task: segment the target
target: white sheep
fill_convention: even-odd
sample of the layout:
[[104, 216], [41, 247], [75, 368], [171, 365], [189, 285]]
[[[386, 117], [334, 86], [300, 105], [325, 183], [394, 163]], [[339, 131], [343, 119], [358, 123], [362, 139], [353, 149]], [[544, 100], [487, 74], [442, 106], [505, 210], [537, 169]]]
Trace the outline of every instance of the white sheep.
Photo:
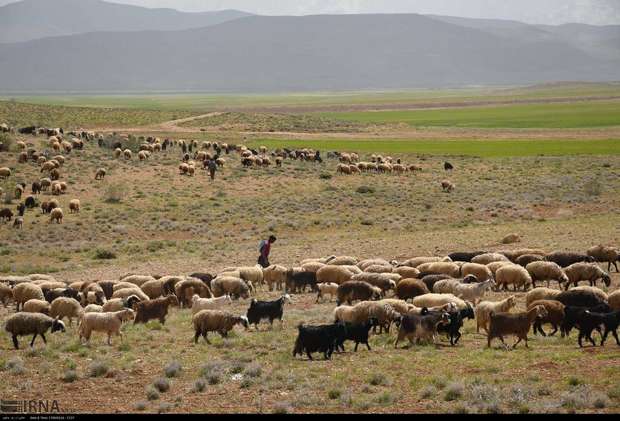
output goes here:
[[513, 264], [499, 268], [496, 273], [496, 281], [498, 289], [502, 286], [504, 290], [508, 290], [508, 285], [513, 284], [513, 291], [515, 291], [521, 286], [525, 292], [532, 283], [532, 278], [526, 269], [518, 265]]
[[232, 305], [232, 300], [229, 294], [214, 298], [201, 298], [199, 295], [195, 294], [192, 297], [192, 305], [191, 309], [193, 315], [203, 310], [214, 310], [224, 306], [225, 305]]
[[61, 320], [67, 317], [69, 320], [69, 325], [72, 325], [73, 318], [78, 318], [83, 314], [83, 310], [81, 305], [78, 301], [73, 298], [65, 297], [58, 297], [52, 301], [50, 309], [50, 317], [57, 317]]
[[317, 286], [318, 290], [316, 302], [318, 303], [320, 298], [325, 297], [328, 293], [330, 296], [330, 301], [335, 297], [337, 296], [337, 292], [339, 285], [335, 283], [318, 283]]
[[134, 316], [134, 311], [131, 309], [125, 309], [120, 311], [107, 313], [99, 313], [95, 312], [91, 313], [86, 313], [81, 317], [79, 327], [79, 339], [85, 338], [87, 342], [90, 340], [91, 332], [96, 331], [107, 333], [107, 344], [111, 346], [111, 336], [114, 334], [120, 336], [122, 342], [122, 334], [120, 331], [123, 321], [133, 320]]

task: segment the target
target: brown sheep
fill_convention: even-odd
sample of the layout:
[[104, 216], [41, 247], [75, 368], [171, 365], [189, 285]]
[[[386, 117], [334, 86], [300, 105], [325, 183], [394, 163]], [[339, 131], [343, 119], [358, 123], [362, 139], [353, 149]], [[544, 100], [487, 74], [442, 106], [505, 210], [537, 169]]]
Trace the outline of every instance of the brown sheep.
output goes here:
[[553, 336], [561, 325], [564, 320], [565, 315], [564, 310], [565, 306], [560, 302], [553, 300], [538, 300], [531, 303], [527, 308], [529, 310], [541, 304], [547, 311], [547, 315], [536, 319], [533, 325], [533, 333], [535, 334], [538, 332], [544, 336], [547, 336], [542, 327], [543, 324], [550, 323], [554, 330], [548, 336]]
[[159, 319], [161, 324], [165, 324], [165, 318], [168, 312], [168, 309], [170, 305], [179, 306], [179, 302], [176, 296], [172, 295], [152, 300], [143, 301], [135, 304], [136, 316], [133, 324], [141, 323], [145, 323], [152, 319]]
[[352, 301], [358, 300], [362, 301], [373, 300], [377, 300], [381, 298], [381, 290], [377, 287], [375, 287], [364, 281], [347, 281], [340, 285], [337, 290], [337, 305], [340, 306], [342, 302], [347, 302], [348, 305], [352, 305]]
[[418, 279], [405, 279], [400, 281], [396, 287], [395, 294], [400, 299], [407, 301], [408, 299], [412, 299], [418, 296], [430, 293], [430, 292], [426, 285], [422, 281]]

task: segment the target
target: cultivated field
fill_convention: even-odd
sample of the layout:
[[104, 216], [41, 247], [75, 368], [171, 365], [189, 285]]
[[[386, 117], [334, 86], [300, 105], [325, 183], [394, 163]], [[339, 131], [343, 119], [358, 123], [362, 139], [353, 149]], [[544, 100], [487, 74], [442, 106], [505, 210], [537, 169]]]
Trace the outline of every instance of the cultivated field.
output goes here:
[[[273, 232], [277, 237], [269, 261], [291, 268], [306, 258], [336, 255], [404, 260], [416, 256], [443, 256], [454, 251], [495, 250], [526, 247], [583, 252], [595, 244], [619, 246], [620, 230], [620, 118], [617, 85], [572, 84], [491, 90], [294, 96], [219, 97], [199, 96], [22, 98], [15, 102], [0, 102], [0, 123], [94, 130], [99, 132], [226, 142], [257, 148], [320, 149], [323, 164], [285, 159], [282, 167], [243, 168], [239, 155], [231, 151], [213, 183], [199, 164], [194, 177], [178, 175], [182, 152], [178, 146], [156, 153], [142, 163], [136, 156], [140, 141], [126, 142], [134, 153], [132, 160], [115, 159], [111, 150], [91, 142], [65, 156], [60, 179], [68, 184], [67, 193], [57, 197], [64, 212], [63, 224], [51, 224], [39, 208], [26, 211], [22, 230], [0, 221], [0, 275], [49, 274], [63, 281], [115, 279], [126, 273], [171, 275], [218, 271], [231, 266], [250, 266], [256, 263], [258, 242]], [[285, 308], [283, 326], [262, 324], [259, 332], [238, 327], [226, 339], [210, 334], [212, 344], [194, 343], [190, 309], [173, 308], [165, 324], [124, 325], [122, 342], [117, 336], [108, 347], [104, 335], [96, 332], [88, 345], [79, 344], [75, 323], [64, 333], [49, 334], [46, 348], [38, 337], [34, 350], [27, 349], [30, 337], [22, 337], [20, 351], [13, 350], [10, 336], [0, 331], [0, 368], [4, 382], [2, 399], [58, 399], [61, 409], [68, 412], [369, 412], [373, 413], [450, 412], [592, 412], [617, 413], [620, 408], [620, 349], [611, 337], [604, 346], [579, 348], [575, 330], [569, 338], [530, 336], [530, 349], [503, 350], [498, 342], [486, 349], [486, 335], [476, 332], [474, 320], [466, 320], [459, 345], [452, 347], [442, 334], [439, 344], [394, 349], [395, 333], [370, 336], [371, 351], [347, 342], [347, 351], [326, 361], [317, 353], [314, 361], [291, 356], [299, 324], [331, 323], [335, 301], [315, 304], [316, 294], [295, 294]], [[0, 167], [9, 167], [13, 175], [0, 183], [4, 193], [0, 207], [14, 210], [19, 201], [11, 196], [17, 182], [29, 184], [44, 176], [36, 162], [18, 163], [18, 140], [39, 151], [49, 150], [47, 136], [1, 135], [11, 150], [0, 153]], [[363, 162], [376, 153], [422, 167], [417, 173], [337, 175], [338, 159], [326, 157], [329, 151], [357, 152]], [[227, 310], [244, 315], [250, 300], [239, 300]], [[512, 232], [520, 234], [522, 242], [505, 246], [500, 239]], [[257, 299], [276, 299], [281, 293], [258, 289]], [[613, 271], [611, 287], [601, 287], [609, 293], [620, 288], [620, 276]], [[451, 194], [443, 192], [439, 183], [447, 178], [457, 186]], [[80, 214], [69, 214], [70, 199], [81, 201]], [[491, 292], [484, 298], [495, 301], [508, 297], [508, 292]], [[2, 322], [15, 311], [12, 305], [0, 309]], [[170, 390], [154, 393], [152, 383], [165, 383]], [[95, 180], [95, 171], [107, 168], [105, 180]], [[525, 310], [523, 292], [518, 298], [518, 311]], [[53, 197], [46, 191], [36, 197], [39, 202]], [[444, 160], [454, 164], [453, 172], [444, 171]], [[419, 110], [429, 104], [445, 109]]]

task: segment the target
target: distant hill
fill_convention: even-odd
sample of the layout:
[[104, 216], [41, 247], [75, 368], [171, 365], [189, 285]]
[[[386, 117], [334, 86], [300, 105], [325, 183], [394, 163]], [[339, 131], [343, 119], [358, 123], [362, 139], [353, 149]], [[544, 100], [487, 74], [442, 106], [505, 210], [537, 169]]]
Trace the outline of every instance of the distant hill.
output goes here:
[[600, 81], [620, 79], [620, 55], [605, 57], [590, 53], [569, 40], [542, 28], [510, 22], [513, 31], [505, 31], [478, 25], [413, 14], [331, 15], [295, 17], [250, 16], [203, 28], [174, 31], [100, 32], [35, 40], [23, 43], [0, 45], [0, 92], [121, 92], [134, 91], [280, 92], [288, 91], [379, 89], [501, 84], [527, 84], [566, 80]]
[[178, 30], [210, 26], [250, 15], [243, 12], [233, 10], [201, 13], [185, 13], [170, 9], [152, 9], [106, 2], [98, 0], [24, 0], [0, 7], [0, 43], [17, 42], [49, 37], [103, 31], [111, 31]]

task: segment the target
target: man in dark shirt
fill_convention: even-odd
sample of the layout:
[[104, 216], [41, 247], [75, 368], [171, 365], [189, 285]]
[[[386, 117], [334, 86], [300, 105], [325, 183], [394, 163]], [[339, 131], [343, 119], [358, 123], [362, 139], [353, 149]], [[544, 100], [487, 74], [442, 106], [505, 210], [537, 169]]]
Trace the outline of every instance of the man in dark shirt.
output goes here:
[[264, 268], [271, 266], [268, 259], [270, 251], [271, 245], [273, 243], [276, 241], [276, 236], [271, 235], [267, 241], [261, 241], [260, 251], [260, 255], [258, 259], [258, 263]]
[[208, 162], [208, 169], [210, 176], [211, 180], [214, 180], [215, 178], [215, 174], [217, 169], [217, 165], [215, 159], [213, 159]]

